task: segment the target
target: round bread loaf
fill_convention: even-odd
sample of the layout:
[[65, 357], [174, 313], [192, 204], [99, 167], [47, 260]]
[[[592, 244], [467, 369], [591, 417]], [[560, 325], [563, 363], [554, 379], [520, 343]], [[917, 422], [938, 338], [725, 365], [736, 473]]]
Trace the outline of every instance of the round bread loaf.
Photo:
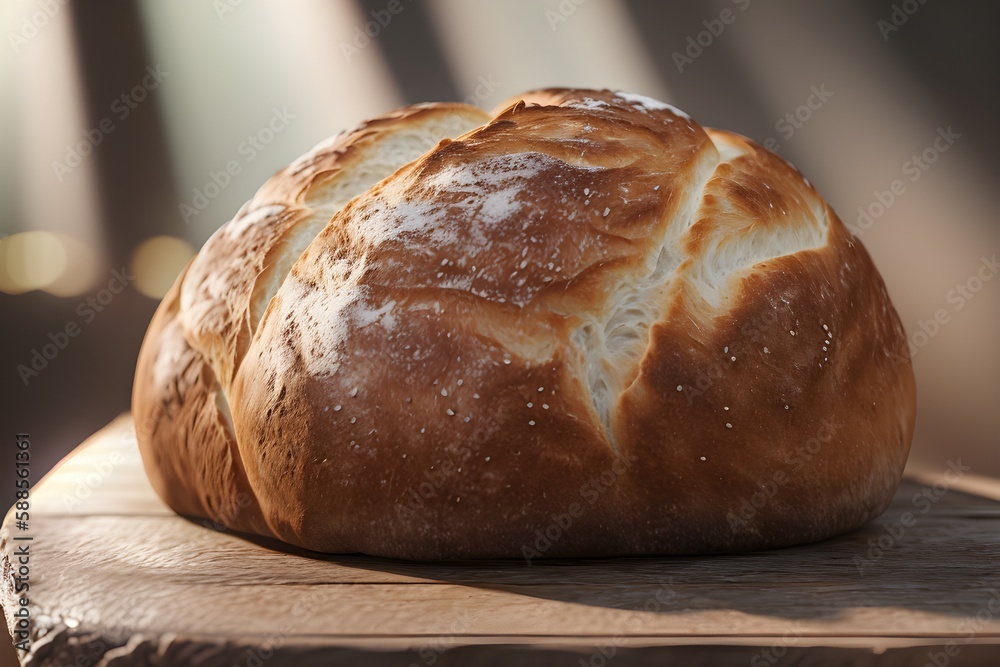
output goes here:
[[320, 145], [272, 178], [203, 248], [182, 273], [154, 316], [139, 356], [133, 398], [138, 440], [149, 479], [164, 501], [178, 512], [322, 552], [355, 552], [410, 559], [692, 554], [764, 549], [818, 540], [858, 527], [884, 511], [900, 480], [914, 428], [915, 387], [903, 329], [870, 256], [798, 170], [747, 138], [700, 126], [672, 106], [642, 96], [610, 91], [555, 89], [520, 95], [494, 116], [461, 104], [419, 104], [382, 116]]

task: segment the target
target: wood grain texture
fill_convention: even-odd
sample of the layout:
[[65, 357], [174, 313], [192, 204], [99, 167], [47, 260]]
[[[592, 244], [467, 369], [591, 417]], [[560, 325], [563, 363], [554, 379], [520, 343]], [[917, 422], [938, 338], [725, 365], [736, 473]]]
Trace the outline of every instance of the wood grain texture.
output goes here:
[[[954, 641], [947, 665], [1000, 665], [1000, 502], [960, 491], [963, 478], [943, 473], [904, 483], [887, 513], [861, 531], [813, 545], [739, 556], [699, 557], [414, 563], [351, 555], [331, 556], [296, 550], [277, 542], [225, 532], [175, 515], [156, 498], [144, 476], [127, 416], [89, 439], [33, 490], [31, 498], [31, 652], [21, 655], [25, 665], [350, 665], [533, 664], [602, 665], [612, 658], [622, 664], [745, 665], [882, 664], [923, 665]], [[9, 513], [0, 534], [3, 557], [2, 598], [8, 625], [13, 626], [15, 529]], [[867, 552], [882, 539], [881, 552]]]

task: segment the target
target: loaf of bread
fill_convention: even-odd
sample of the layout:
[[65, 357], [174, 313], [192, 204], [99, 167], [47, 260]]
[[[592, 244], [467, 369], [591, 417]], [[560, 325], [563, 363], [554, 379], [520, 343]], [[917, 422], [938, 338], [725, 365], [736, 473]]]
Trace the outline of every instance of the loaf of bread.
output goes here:
[[914, 428], [915, 387], [903, 328], [869, 255], [805, 178], [790, 164], [743, 136], [703, 127], [672, 106], [642, 96], [612, 91], [553, 89], [519, 95], [494, 115], [462, 104], [420, 104], [390, 113], [325, 142], [271, 178], [190, 262], [156, 312], [139, 355], [133, 398], [138, 440], [148, 476], [163, 500], [179, 513], [323, 552], [355, 552], [409, 559], [695, 554], [765, 549], [819, 540], [860, 526], [884, 511], [900, 480]]

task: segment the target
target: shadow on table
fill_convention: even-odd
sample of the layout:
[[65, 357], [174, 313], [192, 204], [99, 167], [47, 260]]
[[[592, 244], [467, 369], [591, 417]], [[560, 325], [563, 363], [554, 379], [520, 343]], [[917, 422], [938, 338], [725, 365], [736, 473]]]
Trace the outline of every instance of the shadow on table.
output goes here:
[[[813, 544], [750, 554], [706, 556], [554, 559], [429, 562], [415, 562], [351, 554], [323, 554], [293, 547], [276, 540], [244, 535], [240, 537], [270, 550], [284, 552], [315, 561], [334, 562], [346, 567], [411, 577], [423, 584], [429, 581], [482, 588], [584, 605], [663, 614], [711, 610], [726, 610], [785, 619], [831, 619], [856, 608], [905, 608], [955, 616], [957, 629], [963, 618], [973, 619], [996, 597], [1000, 598], [1000, 503], [951, 490], [934, 504], [912, 501], [922, 488], [912, 481], [904, 481], [892, 505], [881, 517], [854, 532]], [[910, 512], [915, 519], [907, 527], [902, 520], [904, 512]]]

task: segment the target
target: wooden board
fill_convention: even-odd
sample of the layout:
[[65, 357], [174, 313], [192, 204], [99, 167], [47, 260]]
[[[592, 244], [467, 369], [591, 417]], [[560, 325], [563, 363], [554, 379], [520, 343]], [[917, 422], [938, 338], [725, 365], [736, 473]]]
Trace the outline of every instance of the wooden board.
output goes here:
[[[13, 514], [7, 514], [0, 536], [4, 570], [2, 598], [8, 626], [13, 628], [15, 549], [30, 543], [31, 643], [21, 662], [33, 665], [302, 665], [603, 664], [698, 665], [926, 664], [936, 656], [951, 665], [1000, 665], [1000, 502], [961, 491], [942, 474], [904, 483], [889, 510], [878, 520], [853, 534], [807, 546], [740, 556], [509, 561], [413, 563], [352, 555], [329, 556], [289, 548], [276, 542], [222, 532], [175, 515], [159, 501], [145, 480], [128, 417], [120, 418], [86, 442], [32, 490], [30, 530], [17, 530]], [[979, 488], [996, 486], [978, 479]]]

